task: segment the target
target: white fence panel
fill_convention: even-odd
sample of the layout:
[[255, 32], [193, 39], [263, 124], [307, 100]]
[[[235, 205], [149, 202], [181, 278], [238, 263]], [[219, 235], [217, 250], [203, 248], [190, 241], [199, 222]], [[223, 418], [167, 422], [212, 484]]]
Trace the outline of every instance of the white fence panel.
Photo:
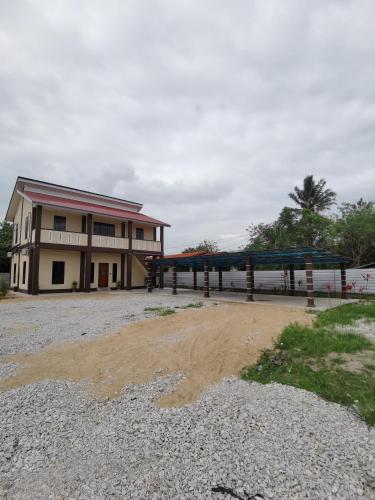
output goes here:
[[[255, 285], [256, 289], [279, 293], [290, 291], [290, 272], [277, 270], [275, 271], [255, 271], [254, 275]], [[375, 294], [375, 268], [369, 269], [346, 269], [346, 276], [347, 285], [351, 286], [351, 293], [370, 294]], [[313, 276], [314, 290], [320, 292], [341, 292], [341, 273], [340, 269], [328, 269], [324, 270], [313, 270]], [[222, 273], [223, 289], [246, 289], [246, 271], [225, 271]], [[177, 286], [193, 288], [193, 272], [177, 272]], [[295, 288], [296, 292], [306, 292], [306, 274], [304, 270], [295, 270]], [[209, 273], [209, 284], [210, 288], [218, 288], [219, 285], [218, 272], [214, 271]], [[170, 270], [164, 274], [165, 286], [172, 286], [172, 271]], [[197, 272], [197, 287], [203, 287], [203, 272]]]

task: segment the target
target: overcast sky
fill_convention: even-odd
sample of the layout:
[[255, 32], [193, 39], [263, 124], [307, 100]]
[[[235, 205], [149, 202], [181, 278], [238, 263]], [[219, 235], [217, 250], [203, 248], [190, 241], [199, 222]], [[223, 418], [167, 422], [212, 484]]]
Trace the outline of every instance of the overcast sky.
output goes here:
[[283, 206], [293, 204], [286, 194], [308, 174], [326, 178], [329, 186], [337, 192], [339, 201], [356, 201], [360, 196], [375, 200], [375, 0], [282, 0], [180, 0], [32, 1], [0, 0], [0, 216], [4, 216], [17, 174], [143, 202], [144, 212], [173, 224], [166, 234], [166, 249], [171, 253], [206, 238], [217, 240], [223, 249], [234, 249], [245, 242], [246, 225], [274, 219]]

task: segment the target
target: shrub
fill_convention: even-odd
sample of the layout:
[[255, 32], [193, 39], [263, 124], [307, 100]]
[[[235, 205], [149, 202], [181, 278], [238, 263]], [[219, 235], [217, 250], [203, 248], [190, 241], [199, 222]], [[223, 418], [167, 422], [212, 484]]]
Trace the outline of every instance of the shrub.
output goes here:
[[9, 286], [7, 282], [2, 278], [0, 278], [0, 296], [5, 297], [7, 295], [9, 288]]

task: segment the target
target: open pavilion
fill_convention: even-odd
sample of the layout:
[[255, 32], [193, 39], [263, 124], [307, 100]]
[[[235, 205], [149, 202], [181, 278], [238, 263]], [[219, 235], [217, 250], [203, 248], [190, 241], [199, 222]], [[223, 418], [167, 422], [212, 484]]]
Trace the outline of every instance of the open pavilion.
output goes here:
[[334, 254], [326, 250], [315, 248], [293, 248], [289, 249], [206, 253], [202, 252], [195, 254], [185, 254], [148, 259], [148, 275], [147, 286], [148, 292], [152, 292], [154, 281], [154, 277], [159, 271], [159, 287], [164, 288], [164, 266], [172, 267], [172, 293], [177, 295], [177, 266], [189, 267], [193, 273], [193, 288], [197, 290], [197, 271], [204, 271], [203, 297], [210, 297], [210, 269], [214, 268], [219, 274], [219, 290], [222, 290], [222, 282], [221, 273], [223, 268], [233, 267], [246, 269], [246, 301], [254, 301], [254, 270], [256, 266], [267, 266], [267, 265], [288, 267], [290, 275], [290, 291], [293, 296], [295, 292], [295, 284], [294, 271], [296, 266], [304, 267], [306, 272], [307, 307], [315, 307], [314, 297], [313, 272], [314, 266], [329, 265], [336, 265], [341, 267], [341, 298], [347, 299], [346, 269], [352, 262], [350, 258]]

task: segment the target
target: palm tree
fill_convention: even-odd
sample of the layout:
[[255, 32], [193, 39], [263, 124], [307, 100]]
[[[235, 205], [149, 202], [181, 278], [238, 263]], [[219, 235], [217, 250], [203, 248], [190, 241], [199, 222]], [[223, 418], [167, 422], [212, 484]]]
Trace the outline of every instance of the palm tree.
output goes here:
[[309, 175], [304, 178], [303, 184], [303, 188], [301, 189], [296, 186], [294, 188], [294, 192], [289, 193], [289, 197], [298, 205], [302, 208], [309, 209], [315, 212], [319, 212], [325, 210], [335, 203], [336, 193], [325, 187], [326, 183], [325, 179], [321, 179], [317, 182], [314, 180], [313, 175]]

